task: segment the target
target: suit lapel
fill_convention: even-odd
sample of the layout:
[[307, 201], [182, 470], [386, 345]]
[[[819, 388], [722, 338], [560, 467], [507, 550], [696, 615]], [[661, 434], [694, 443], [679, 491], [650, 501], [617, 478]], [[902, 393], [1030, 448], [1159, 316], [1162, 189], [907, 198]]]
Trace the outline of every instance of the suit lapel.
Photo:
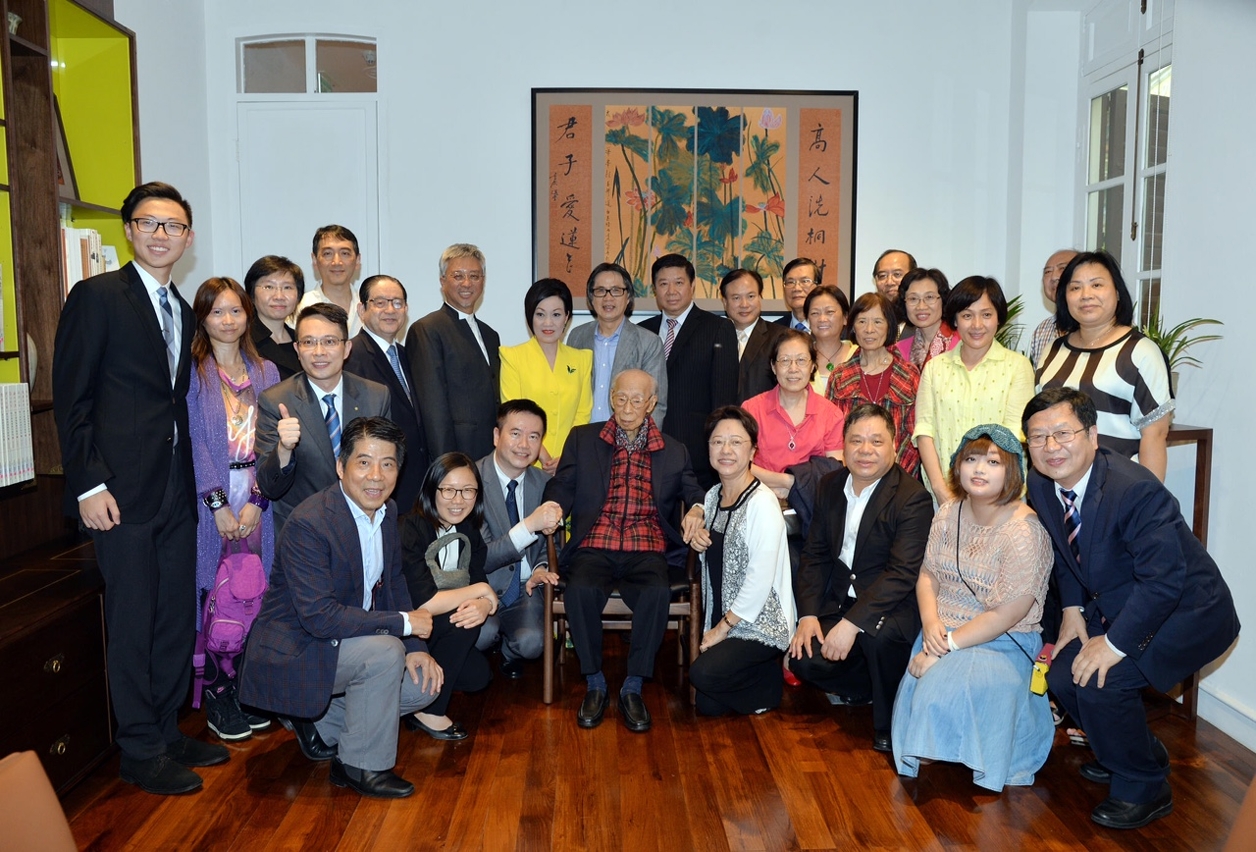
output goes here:
[[[893, 499], [896, 493], [900, 472], [896, 465], [885, 475], [877, 485], [862, 515], [856, 537], [855, 551], [851, 562], [861, 553], [873, 526], [879, 516]], [[843, 533], [845, 520], [843, 515]]]
[[455, 332], [469, 349], [468, 354], [475, 354], [475, 364], [483, 366], [486, 371], [491, 371], [491, 364], [485, 360], [485, 353], [471, 328], [469, 323], [463, 320], [456, 310], [444, 303], [442, 308], [455, 326]]
[[490, 528], [504, 531], [508, 534], [511, 527], [505, 505], [505, 500], [492, 456], [491, 454], [479, 462], [479, 470], [485, 494], [484, 504]]
[[1091, 587], [1088, 581], [1095, 533], [1099, 532], [1100, 528], [1098, 520], [1101, 510], [1108, 467], [1106, 458], [1101, 450], [1096, 453], [1092, 466], [1090, 477], [1083, 500], [1081, 511], [1081, 524], [1079, 548], [1081, 567], [1081, 575], [1086, 586]]
[[742, 362], [750, 361], [758, 357], [760, 352], [767, 344], [770, 334], [768, 330], [766, 321], [760, 319], [756, 323], [748, 339], [741, 358]]
[[[348, 555], [355, 595], [355, 602], [363, 602], [365, 595], [364, 566], [356, 523], [340, 487], [336, 486], [328, 489], [325, 493], [334, 527], [340, 531], [339, 542]], [[384, 536], [384, 565], [386, 569], [389, 564], [388, 537]], [[376, 606], [380, 602], [372, 601]]]
[[[161, 327], [148, 292], [138, 272], [130, 262], [124, 269], [129, 284], [126, 294], [132, 305], [139, 315], [141, 323], [145, 329], [147, 338], [160, 356], [160, 363], [166, 367], [166, 375], [172, 385], [174, 380], [170, 375], [168, 358], [166, 354], [167, 349]], [[187, 347], [190, 352], [190, 335], [194, 327], [185, 321], [184, 326], [185, 330], [184, 339], [188, 341]], [[181, 316], [185, 316], [181, 310]]]
[[701, 314], [706, 313], [695, 305], [677, 332], [672, 348], [673, 354], [688, 345], [689, 340], [697, 334], [697, 327], [701, 322]]
[[[300, 401], [296, 414], [301, 423], [303, 441], [306, 435], [312, 435], [321, 453], [334, 472], [335, 459], [318, 389], [311, 385], [308, 377], [304, 377], [306, 381], [297, 383], [296, 388], [297, 396]], [[345, 415], [342, 419], [342, 431], [348, 420], [349, 407], [347, 398], [342, 403], [342, 410]], [[346, 398], [348, 385], [346, 381]]]

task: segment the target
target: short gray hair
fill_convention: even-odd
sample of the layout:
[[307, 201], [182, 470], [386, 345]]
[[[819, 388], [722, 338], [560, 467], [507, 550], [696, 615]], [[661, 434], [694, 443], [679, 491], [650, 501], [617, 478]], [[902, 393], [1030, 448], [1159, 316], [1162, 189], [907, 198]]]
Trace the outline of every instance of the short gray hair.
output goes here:
[[480, 264], [485, 275], [487, 270], [485, 257], [482, 251], [475, 245], [466, 243], [457, 243], [448, 247], [442, 254], [439, 261], [439, 275], [443, 277], [450, 261], [460, 258], [469, 257], [476, 259]]

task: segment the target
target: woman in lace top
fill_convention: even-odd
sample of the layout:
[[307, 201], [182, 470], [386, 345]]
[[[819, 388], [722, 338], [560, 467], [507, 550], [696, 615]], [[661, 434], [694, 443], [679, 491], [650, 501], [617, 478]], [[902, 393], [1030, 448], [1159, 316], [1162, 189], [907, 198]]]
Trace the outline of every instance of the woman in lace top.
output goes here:
[[1046, 759], [1054, 733], [1047, 697], [1030, 691], [1033, 660], [1041, 649], [1039, 622], [1053, 558], [1050, 540], [1033, 512], [1020, 498], [1024, 484], [1024, 455], [1017, 437], [1003, 426], [983, 424], [968, 431], [950, 462], [950, 485], [958, 499], [945, 503], [934, 518], [917, 588], [923, 629], [895, 700], [891, 739], [898, 773], [915, 778], [922, 763], [939, 760], [962, 763], [972, 769], [975, 784], [998, 792], [1006, 785], [1029, 785]]

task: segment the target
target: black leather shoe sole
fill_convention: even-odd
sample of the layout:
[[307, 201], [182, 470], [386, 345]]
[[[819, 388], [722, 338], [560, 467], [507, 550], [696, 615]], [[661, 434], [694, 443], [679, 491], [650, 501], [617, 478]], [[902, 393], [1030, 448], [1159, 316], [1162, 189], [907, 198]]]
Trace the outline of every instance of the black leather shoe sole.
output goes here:
[[1100, 803], [1092, 812], [1091, 819], [1098, 824], [1108, 828], [1121, 829], [1134, 829], [1142, 827], [1159, 818], [1169, 815], [1173, 809], [1172, 794], [1169, 786], [1166, 782], [1155, 799], [1147, 803], [1131, 803], [1109, 798]]
[[313, 723], [296, 720], [285, 717], [278, 717], [282, 726], [288, 730], [293, 732], [299, 747], [304, 756], [308, 759], [315, 762], [324, 762], [336, 756], [338, 748], [326, 744], [319, 735]]
[[649, 731], [652, 724], [652, 719], [640, 695], [635, 693], [620, 694], [617, 705], [621, 719], [628, 730], [638, 733]]
[[185, 736], [167, 747], [166, 755], [172, 760], [185, 767], [206, 767], [226, 763], [230, 757], [230, 752], [223, 746], [210, 743], [205, 743]]
[[890, 734], [876, 734], [874, 738], [872, 746], [875, 751], [883, 753], [892, 753], [892, 744]]
[[[1111, 772], [1098, 761], [1091, 761], [1079, 766], [1079, 773], [1084, 778], [1095, 783], [1110, 784], [1112, 776]], [[1171, 773], [1171, 765], [1168, 752], [1162, 741], [1153, 737], [1152, 752], [1167, 775]]]
[[369, 771], [347, 766], [337, 759], [332, 762], [329, 779], [333, 785], [352, 789], [362, 795], [370, 797], [395, 799], [408, 797], [414, 793], [415, 787], [390, 770], [382, 771]]
[[434, 739], [444, 741], [458, 741], [467, 739], [469, 734], [460, 724], [453, 722], [445, 729], [438, 730], [430, 727], [423, 723], [413, 714], [408, 714], [402, 718], [406, 729], [412, 731], [422, 731]]
[[587, 691], [577, 713], [577, 723], [580, 728], [595, 728], [602, 722], [607, 702], [607, 694], [605, 690], [596, 689]]
[[133, 761], [123, 758], [120, 773], [121, 780], [139, 787], [146, 792], [157, 795], [176, 795], [190, 793], [201, 789], [203, 783], [201, 777], [194, 772], [178, 764], [165, 754], [147, 760]]

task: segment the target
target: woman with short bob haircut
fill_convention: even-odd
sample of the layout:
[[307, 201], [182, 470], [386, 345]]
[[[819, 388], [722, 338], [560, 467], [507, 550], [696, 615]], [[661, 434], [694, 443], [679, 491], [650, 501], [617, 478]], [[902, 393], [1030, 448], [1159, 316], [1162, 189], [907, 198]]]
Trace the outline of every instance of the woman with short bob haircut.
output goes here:
[[951, 291], [948, 280], [941, 270], [934, 268], [916, 268], [906, 273], [899, 286], [897, 309], [906, 319], [907, 327], [914, 330], [912, 334], [894, 345], [899, 355], [906, 361], [921, 369], [932, 357], [954, 348], [959, 342], [959, 336], [951, 325], [945, 321], [946, 301]]

